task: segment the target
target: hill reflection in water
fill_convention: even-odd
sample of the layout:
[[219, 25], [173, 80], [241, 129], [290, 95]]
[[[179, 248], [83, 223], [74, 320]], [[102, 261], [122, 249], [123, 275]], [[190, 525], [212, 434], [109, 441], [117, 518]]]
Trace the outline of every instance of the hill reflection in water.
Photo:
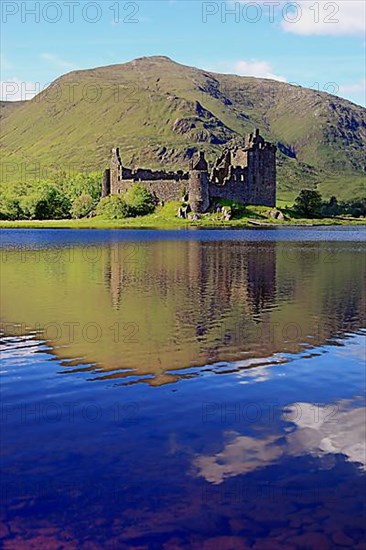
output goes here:
[[4, 234], [2, 265], [2, 360], [0, 537], [5, 548], [122, 549], [252, 550], [364, 548], [364, 490], [365, 289], [363, 283], [365, 272], [363, 234], [354, 230], [324, 230], [293, 232], [195, 232], [191, 238], [148, 232], [58, 232], [29, 231]]
[[[77, 369], [90, 369], [93, 379], [106, 377], [128, 379], [131, 375], [142, 377], [154, 386], [177, 380], [172, 371], [221, 362], [246, 360], [248, 367], [256, 364], [256, 359], [269, 357], [277, 353], [293, 353], [309, 345], [318, 345], [362, 326], [365, 314], [365, 292], [362, 284], [365, 274], [365, 265], [360, 259], [360, 244], [352, 246], [337, 242], [329, 243], [214, 241], [154, 241], [116, 242], [94, 245], [18, 250], [8, 250], [3, 265], [3, 316], [6, 332], [11, 334], [24, 329], [49, 342], [60, 359], [77, 359]], [[73, 373], [73, 364], [69, 361], [65, 370]]]

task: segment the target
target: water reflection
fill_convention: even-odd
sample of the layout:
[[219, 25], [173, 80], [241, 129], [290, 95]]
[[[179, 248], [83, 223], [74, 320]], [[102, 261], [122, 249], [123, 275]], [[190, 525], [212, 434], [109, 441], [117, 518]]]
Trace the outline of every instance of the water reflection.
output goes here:
[[[133, 548], [223, 548], [227, 549], [336, 548], [344, 546], [363, 549], [364, 537], [362, 475], [365, 465], [359, 442], [363, 440], [365, 407], [359, 396], [364, 386], [364, 336], [354, 336], [327, 348], [323, 354], [319, 348], [270, 367], [261, 366], [220, 376], [196, 376], [175, 386], [149, 387], [142, 384], [121, 388], [106, 381], [88, 385], [82, 373], [71, 377], [56, 375], [60, 364], [45, 345], [30, 338], [6, 338], [2, 357], [4, 364], [2, 392], [2, 473], [0, 513], [5, 548], [119, 548], [126, 550]], [[256, 385], [255, 376], [262, 368], [267, 371], [259, 375], [261, 383]], [[252, 380], [249, 387], [240, 384], [246, 376]], [[303, 401], [304, 396], [312, 396], [312, 401]], [[267, 405], [278, 401], [273, 410]], [[263, 414], [256, 419], [258, 407]]]
[[[178, 380], [175, 370], [225, 361], [238, 361], [247, 357], [254, 360], [283, 352], [296, 352], [308, 345], [318, 345], [362, 326], [365, 318], [365, 292], [362, 283], [366, 270], [361, 258], [362, 246], [344, 248], [342, 243], [301, 243], [300, 242], [190, 241], [115, 242], [89, 247], [59, 247], [49, 250], [8, 250], [2, 266], [3, 319], [6, 333], [17, 332], [13, 325], [18, 324], [48, 341], [60, 358], [78, 358], [78, 371], [82, 362], [95, 378], [129, 379], [130, 374], [147, 377], [150, 384], [158, 385]], [[67, 371], [72, 372], [72, 365], [68, 364]]]
[[278, 550], [282, 548], [339, 549], [343, 547], [364, 548], [364, 436], [364, 367], [365, 333], [364, 245], [360, 240], [343, 242], [310, 241], [291, 240], [296, 232], [290, 231], [291, 239], [257, 238], [252, 242], [241, 232], [220, 237], [196, 232], [194, 239], [139, 239], [136, 233], [99, 240], [99, 232], [82, 232], [69, 247], [62, 244], [62, 233], [54, 232], [55, 247], [43, 245], [43, 232], [25, 232], [24, 240], [31, 246], [21, 251], [6, 249], [2, 264], [2, 318], [3, 322], [1, 436], [2, 476], [0, 506], [1, 531], [5, 548], [118, 548], [165, 549]]
[[[263, 436], [260, 432], [253, 436], [241, 435], [234, 431], [226, 432], [224, 436], [227, 441], [224, 446], [219, 452], [212, 455], [203, 455], [196, 457], [193, 463], [197, 470], [197, 475], [214, 484], [222, 484], [227, 478], [246, 474], [279, 462], [286, 457], [308, 455], [316, 456], [322, 459], [327, 458], [332, 454], [340, 454], [366, 471], [366, 427], [365, 418], [366, 410], [364, 406], [342, 401], [331, 405], [323, 406], [312, 403], [303, 403], [289, 404], [281, 417], [287, 420], [291, 416], [294, 427], [288, 434], [278, 433]], [[324, 460], [325, 469], [329, 469], [334, 465], [334, 461]]]

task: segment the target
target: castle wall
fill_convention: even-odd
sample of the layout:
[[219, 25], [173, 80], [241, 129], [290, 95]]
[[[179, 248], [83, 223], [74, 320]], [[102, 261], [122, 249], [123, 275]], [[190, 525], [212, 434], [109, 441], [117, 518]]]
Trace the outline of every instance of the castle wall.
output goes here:
[[166, 202], [173, 201], [180, 201], [187, 190], [188, 186], [188, 180], [164, 179], [148, 180], [122, 179], [124, 180], [111, 181], [111, 194], [121, 194], [127, 191], [132, 185], [137, 184], [143, 186], [157, 198], [157, 200]]
[[276, 148], [273, 146], [268, 146], [262, 149], [255, 148], [248, 151], [248, 183], [249, 191], [248, 204], [269, 206], [274, 207], [276, 204]]
[[276, 147], [264, 140], [257, 129], [254, 134], [247, 136], [244, 148], [237, 148], [223, 153], [217, 160], [209, 177], [207, 163], [202, 152], [197, 162], [193, 164], [188, 174], [181, 171], [171, 172], [138, 168], [132, 169], [123, 167], [118, 148], [113, 149], [110, 170], [105, 171], [103, 181], [103, 196], [109, 194], [121, 194], [125, 192], [134, 184], [142, 185], [160, 201], [181, 201], [182, 197], [188, 192], [192, 210], [198, 212], [205, 212], [208, 208], [211, 199], [224, 199], [250, 205], [262, 205], [272, 207], [276, 206]]
[[114, 182], [120, 179], [121, 175], [122, 165], [121, 158], [120, 160], [119, 148], [115, 148], [113, 149], [112, 150], [112, 158], [110, 162], [110, 168], [109, 166], [110, 174], [110, 192], [112, 192], [113, 194], [112, 187], [112, 182]]
[[[139, 168], [135, 169], [125, 168], [122, 164], [118, 148], [112, 150], [112, 156], [109, 173], [109, 186], [111, 194], [122, 194], [129, 190], [132, 185], [137, 184], [144, 187], [155, 196], [158, 201], [180, 201], [188, 188], [188, 173], [183, 173], [183, 171], [171, 172], [167, 172], [163, 170], [154, 170]], [[103, 189], [108, 189], [108, 174], [106, 170], [103, 182]]]
[[276, 203], [276, 147], [269, 145], [261, 147], [255, 147], [245, 151], [236, 153], [233, 157], [234, 162], [240, 161], [247, 164], [245, 167], [239, 166], [231, 167], [229, 177], [225, 178], [222, 185], [218, 184], [211, 180], [209, 184], [209, 193], [211, 198], [215, 199], [219, 198], [234, 201], [242, 204], [253, 205], [259, 205], [275, 207]]
[[237, 202], [243, 204], [248, 204], [249, 196], [248, 190], [248, 186], [246, 180], [246, 169], [241, 169], [236, 171], [235, 171], [231, 178], [225, 181], [224, 185], [218, 185], [212, 182], [209, 183], [209, 194], [212, 199], [219, 199], [219, 198]]

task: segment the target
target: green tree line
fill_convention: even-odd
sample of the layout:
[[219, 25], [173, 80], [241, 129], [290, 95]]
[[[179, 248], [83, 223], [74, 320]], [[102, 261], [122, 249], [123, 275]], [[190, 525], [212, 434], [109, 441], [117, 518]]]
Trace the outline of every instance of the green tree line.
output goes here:
[[[142, 216], [153, 212], [156, 206], [156, 199], [147, 189], [135, 183], [125, 194], [101, 198], [102, 187], [101, 182], [102, 176], [100, 172], [82, 173], [69, 177], [65, 175], [53, 180], [44, 180], [35, 182], [27, 187], [23, 185], [14, 186], [10, 189], [4, 186], [0, 193], [0, 220], [48, 220], [91, 217], [96, 215], [108, 219], [120, 219], [130, 217]], [[287, 215], [291, 217], [306, 218], [330, 218], [338, 216], [366, 217], [366, 198], [357, 198], [347, 201], [338, 201], [334, 195], [328, 200], [324, 200], [318, 191], [311, 189], [303, 189], [296, 199], [293, 206], [285, 209]]]
[[355, 198], [351, 200], [339, 202], [335, 196], [333, 196], [328, 200], [324, 201], [321, 194], [315, 190], [304, 189], [299, 194], [295, 201], [294, 205], [291, 212], [297, 216], [305, 218], [331, 218], [337, 216], [349, 216], [358, 218], [366, 216], [366, 198]]
[[86, 174], [82, 173], [71, 177], [62, 177], [55, 180], [40, 180], [26, 188], [22, 185], [14, 186], [10, 189], [4, 187], [0, 192], [0, 220], [42, 220], [80, 218], [97, 215], [110, 219], [118, 219], [128, 217], [133, 217], [150, 213], [155, 209], [156, 202], [153, 196], [143, 187], [137, 184], [132, 186], [125, 194], [101, 198], [101, 173], [95, 172]]

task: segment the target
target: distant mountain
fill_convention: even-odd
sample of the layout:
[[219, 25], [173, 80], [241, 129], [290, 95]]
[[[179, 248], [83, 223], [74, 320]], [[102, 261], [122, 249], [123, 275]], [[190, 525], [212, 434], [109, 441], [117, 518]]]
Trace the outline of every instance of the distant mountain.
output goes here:
[[31, 101], [1, 104], [2, 135], [1, 140], [3, 163], [12, 162], [17, 167], [7, 171], [8, 182], [19, 178], [19, 163], [28, 177], [32, 177], [36, 164], [40, 163], [43, 175], [51, 174], [55, 169], [102, 170], [108, 161], [112, 146], [120, 146], [123, 164], [146, 167], [186, 168], [191, 157], [198, 150], [205, 150], [211, 162], [224, 146], [241, 141], [246, 133], [258, 126], [265, 138], [278, 144], [278, 173], [279, 195], [284, 198], [292, 197], [303, 187], [317, 186], [325, 195], [334, 194], [342, 198], [365, 194], [366, 109], [336, 96], [267, 79], [218, 74], [179, 64], [166, 57], [146, 57], [124, 64], [71, 72], [61, 77]]

